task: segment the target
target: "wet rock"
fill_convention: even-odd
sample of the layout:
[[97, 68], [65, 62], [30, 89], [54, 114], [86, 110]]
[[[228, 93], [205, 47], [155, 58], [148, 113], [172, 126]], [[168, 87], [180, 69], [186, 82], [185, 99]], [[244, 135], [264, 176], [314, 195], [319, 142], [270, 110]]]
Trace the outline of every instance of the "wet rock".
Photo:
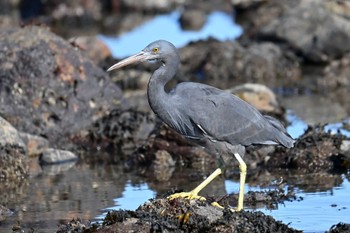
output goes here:
[[28, 156], [33, 156], [41, 154], [43, 151], [49, 147], [49, 143], [48, 140], [40, 136], [36, 135], [34, 135], [22, 132], [19, 132], [19, 134], [21, 138], [26, 145]]
[[177, 199], [170, 201], [166, 199], [155, 199], [145, 203], [135, 211], [117, 211], [109, 212], [104, 220], [102, 226], [95, 226], [96, 232], [107, 232], [120, 231], [125, 232], [129, 231], [142, 232], [152, 232], [156, 231], [167, 232], [300, 232], [260, 212], [255, 212], [243, 211], [235, 213], [228, 209], [222, 210], [202, 201], [190, 201], [181, 199]]
[[265, 26], [259, 30], [259, 36], [265, 39], [277, 41], [284, 41], [298, 52], [299, 52], [308, 60], [315, 62], [325, 62], [340, 57], [350, 50], [350, 46], [347, 42], [350, 38], [350, 21], [329, 11], [326, 6], [325, 2], [321, 1], [314, 1], [302, 0], [298, 5], [285, 11], [278, 17], [274, 19]]
[[[278, 209], [278, 204], [282, 204], [285, 202], [289, 202], [303, 199], [300, 197], [296, 197], [293, 192], [286, 192], [282, 189], [272, 189], [274, 190], [253, 192], [251, 191], [247, 192], [244, 196], [244, 202], [246, 208], [259, 208]], [[236, 206], [238, 202], [238, 193], [234, 194], [230, 194], [218, 201], [222, 206]]]
[[181, 28], [184, 30], [191, 30], [198, 31], [202, 28], [206, 21], [206, 16], [205, 12], [202, 11], [197, 9], [185, 9], [185, 10], [181, 15], [179, 20], [180, 22]]
[[26, 177], [28, 173], [27, 154], [26, 147], [19, 135], [16, 129], [7, 121], [0, 117], [0, 179], [16, 179]]
[[67, 136], [71, 136], [92, 125], [94, 121], [106, 115], [113, 109], [118, 108], [122, 105], [121, 98], [122, 93], [118, 87], [110, 82], [106, 73], [97, 67], [76, 48], [61, 38], [53, 34], [45, 27], [34, 27], [16, 28], [0, 31], [0, 104], [0, 113], [20, 131], [32, 134], [45, 136], [52, 143], [58, 143], [65, 140]]
[[339, 223], [337, 224], [332, 226], [329, 231], [326, 232], [328, 233], [343, 233], [350, 232], [350, 224], [346, 223]]
[[188, 81], [203, 82], [214, 86], [223, 89], [248, 82], [257, 83], [268, 83], [270, 87], [290, 85], [297, 82], [300, 78], [301, 71], [297, 60], [295, 56], [287, 51], [283, 51], [277, 46], [271, 43], [255, 43], [250, 45], [246, 48], [241, 45], [237, 42], [225, 41], [227, 42], [221, 42], [213, 40], [194, 42], [180, 50], [181, 62], [180, 71], [177, 76]]
[[54, 148], [48, 148], [43, 151], [40, 157], [40, 159], [41, 163], [46, 164], [55, 164], [68, 162], [77, 160], [78, 158], [75, 154], [69, 151], [53, 149]]
[[[94, 125], [89, 129], [89, 134], [88, 138], [90, 138], [89, 147], [110, 148], [116, 149], [120, 151], [124, 156], [129, 154], [142, 142], [147, 139], [149, 135], [154, 128], [155, 122], [154, 115], [152, 114], [142, 112], [131, 109], [127, 110], [114, 110], [110, 112], [110, 114], [96, 121]], [[118, 158], [123, 160], [123, 155]]]
[[283, 110], [279, 103], [278, 104], [277, 98], [273, 91], [266, 86], [261, 84], [247, 83], [242, 85], [236, 86], [228, 90], [230, 92], [235, 95], [236, 95], [247, 102], [252, 105], [260, 111], [277, 114], [282, 114]]
[[156, 154], [165, 151], [171, 155], [173, 161], [186, 167], [193, 167], [200, 177], [200, 171], [204, 172], [210, 169], [212, 170], [216, 168], [217, 164], [216, 157], [211, 155], [205, 151], [205, 149], [194, 144], [180, 135], [172, 129], [162, 123], [158, 123], [160, 124], [152, 133], [146, 143], [141, 146], [135, 151], [131, 154], [125, 164], [126, 168], [130, 169], [136, 166], [148, 167], [152, 167], [152, 165], [156, 160]]
[[270, 167], [287, 168], [292, 168], [302, 170], [305, 172], [330, 171], [348, 169], [348, 163], [343, 163], [346, 159], [340, 148], [343, 141], [348, 139], [344, 136], [340, 134], [334, 134], [324, 131], [324, 126], [317, 126], [313, 127], [309, 126], [305, 133], [298, 139], [293, 148], [289, 149], [281, 148], [282, 147], [276, 148], [273, 159], [265, 161]]
[[163, 150], [160, 150], [155, 153], [155, 158], [153, 162], [152, 163], [151, 168], [154, 172], [154, 177], [159, 181], [166, 181], [170, 179], [175, 169], [175, 162], [172, 157], [167, 151]]
[[[88, 224], [86, 224], [82, 223], [80, 219], [73, 219], [67, 224], [59, 226], [57, 233], [61, 233], [76, 232], [83, 232], [88, 229]], [[93, 227], [90, 232], [93, 232]]]

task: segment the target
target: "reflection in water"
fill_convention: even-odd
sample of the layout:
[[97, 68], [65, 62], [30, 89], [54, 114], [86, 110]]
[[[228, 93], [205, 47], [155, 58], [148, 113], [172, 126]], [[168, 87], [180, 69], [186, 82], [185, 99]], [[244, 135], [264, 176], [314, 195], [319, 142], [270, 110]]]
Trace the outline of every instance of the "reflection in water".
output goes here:
[[[174, 188], [181, 188], [189, 190], [195, 187], [205, 177], [193, 175], [197, 172], [192, 169], [188, 170], [182, 167], [176, 168], [169, 180], [158, 181], [152, 178], [147, 178], [147, 174], [152, 172], [144, 172], [142, 177], [135, 172], [131, 173], [126, 173], [121, 166], [116, 165], [92, 164], [79, 164], [64, 172], [53, 175], [43, 172], [23, 183], [17, 187], [1, 185], [1, 200], [6, 200], [6, 203], [1, 203], [16, 213], [0, 225], [0, 232], [9, 232], [12, 227], [18, 220], [26, 230], [32, 227], [43, 232], [53, 232], [57, 229], [57, 225], [75, 218], [80, 218], [84, 220], [100, 220], [107, 211], [113, 209], [135, 209], [141, 204], [157, 195], [164, 196], [170, 190]], [[246, 192], [252, 191], [273, 189], [273, 182], [282, 179], [286, 189], [295, 191], [297, 197], [302, 196], [305, 200], [288, 202], [278, 206], [276, 210], [268, 210], [262, 205], [260, 210], [286, 223], [291, 223], [292, 227], [309, 231], [315, 230], [324, 231], [329, 229], [332, 225], [341, 221], [348, 221], [347, 216], [350, 216], [350, 200], [348, 196], [350, 189], [350, 183], [344, 175], [324, 173], [306, 174], [295, 171], [281, 171], [269, 172], [265, 170], [261, 170], [248, 175]], [[238, 177], [225, 181], [222, 177], [215, 180], [200, 194], [204, 196], [221, 196], [232, 193], [238, 193]]]

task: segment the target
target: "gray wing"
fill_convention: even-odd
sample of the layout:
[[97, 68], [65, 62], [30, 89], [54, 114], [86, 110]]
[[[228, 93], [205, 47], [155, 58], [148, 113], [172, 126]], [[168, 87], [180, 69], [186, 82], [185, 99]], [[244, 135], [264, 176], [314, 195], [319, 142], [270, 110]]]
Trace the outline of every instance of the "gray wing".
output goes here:
[[233, 145], [270, 144], [275, 144], [280, 143], [289, 148], [294, 141], [286, 133], [284, 128], [278, 121], [271, 117], [265, 118], [258, 110], [239, 98], [229, 93], [213, 87], [202, 84], [194, 83], [184, 83], [178, 85], [176, 89], [171, 93], [174, 98], [174, 103], [176, 103], [176, 117], [181, 118], [180, 125], [174, 126], [181, 129], [179, 131], [183, 134], [190, 137], [201, 137], [205, 136], [214, 140], [225, 141]]

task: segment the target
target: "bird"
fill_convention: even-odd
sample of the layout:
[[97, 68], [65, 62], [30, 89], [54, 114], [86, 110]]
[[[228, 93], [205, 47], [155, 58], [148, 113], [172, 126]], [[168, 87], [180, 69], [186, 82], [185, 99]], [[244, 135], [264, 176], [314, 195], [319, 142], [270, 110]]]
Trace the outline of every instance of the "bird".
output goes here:
[[[186, 138], [210, 149], [216, 151], [220, 154], [224, 150], [234, 156], [237, 160], [239, 164], [240, 176], [240, 181], [237, 208], [230, 208], [234, 211], [239, 211], [243, 210], [244, 188], [247, 170], [247, 166], [243, 159], [246, 146], [258, 144], [275, 145], [281, 145], [287, 148], [293, 147], [295, 140], [289, 135], [284, 127], [279, 121], [272, 117], [262, 114], [252, 106], [238, 97], [218, 88], [205, 84], [193, 82], [182, 82], [177, 84], [170, 90], [166, 90], [165, 86], [175, 75], [178, 69], [180, 62], [180, 57], [177, 48], [171, 43], [165, 40], [158, 40], [151, 43], [138, 53], [122, 60], [108, 68], [107, 72], [135, 63], [143, 62], [147, 61], [156, 63], [156, 68], [148, 81], [147, 92], [148, 101], [153, 112], [167, 125]], [[222, 173], [222, 169], [219, 167], [192, 191], [172, 194], [167, 199], [181, 198], [206, 200], [200, 196], [199, 192]], [[223, 207], [214, 201], [212, 205], [222, 208]]]

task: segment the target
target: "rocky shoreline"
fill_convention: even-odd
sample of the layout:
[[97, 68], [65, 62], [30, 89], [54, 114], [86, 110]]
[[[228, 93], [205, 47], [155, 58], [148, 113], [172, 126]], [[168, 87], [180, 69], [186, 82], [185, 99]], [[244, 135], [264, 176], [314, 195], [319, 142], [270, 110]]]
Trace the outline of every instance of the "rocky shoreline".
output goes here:
[[[116, 61], [105, 44], [96, 37], [97, 34], [121, 34], [148, 20], [157, 14], [181, 9], [181, 26], [186, 30], [197, 30], [203, 26], [206, 17], [212, 10], [219, 10], [235, 16], [235, 20], [243, 27], [244, 33], [237, 41], [220, 41], [210, 39], [192, 42], [180, 49], [181, 67], [177, 75], [179, 81], [199, 81], [221, 88], [225, 88], [249, 102], [263, 112], [277, 117], [283, 122], [287, 122], [284, 103], [279, 101], [272, 90], [281, 90], [278, 94], [287, 95], [317, 94], [330, 101], [338, 103], [343, 112], [339, 118], [348, 118], [350, 111], [349, 91], [350, 83], [350, 5], [347, 1], [281, 0], [241, 1], [207, 1], [201, 4], [191, 0], [185, 4], [178, 0], [160, 1], [76, 1], [75, 5], [67, 1], [50, 2], [32, 1], [34, 8], [30, 8], [27, 1], [14, 2], [9, 0], [1, 2], [0, 7], [8, 10], [0, 14], [0, 191], [6, 193], [33, 176], [33, 166], [46, 166], [50, 164], [75, 164], [79, 159], [91, 164], [100, 158], [91, 157], [88, 152], [95, 151], [109, 152], [118, 149], [120, 156], [114, 160], [126, 169], [143, 168], [143, 176], [161, 181], [170, 179], [175, 164], [193, 168], [193, 175], [200, 176], [217, 167], [217, 161], [202, 148], [191, 144], [159, 121], [149, 109], [145, 92], [152, 67], [146, 64], [142, 64], [109, 74], [104, 70]], [[86, 224], [76, 219], [59, 227], [56, 232], [155, 232], [300, 232], [258, 211], [244, 211], [235, 214], [226, 209], [216, 209], [207, 203], [181, 200], [169, 201], [162, 196], [141, 205], [136, 211], [122, 210], [109, 213], [101, 225]], [[252, 147], [247, 149], [245, 160], [248, 165], [248, 176], [252, 180], [261, 168], [269, 170], [287, 169], [304, 173], [313, 171], [328, 172], [343, 172], [349, 170], [350, 158], [350, 138], [338, 133], [327, 132], [323, 125], [310, 125], [305, 133], [298, 138], [294, 148]], [[277, 190], [267, 198], [267, 194], [252, 193], [247, 195], [247, 205], [257, 205], [261, 199], [267, 205], [299, 198], [292, 195], [286, 197]], [[347, 232], [350, 228], [349, 224], [336, 223], [328, 232]], [[0, 201], [0, 223], [12, 212]], [[226, 166], [238, 167], [237, 161], [227, 156]], [[223, 206], [235, 205], [232, 197], [229, 202], [223, 197]], [[227, 170], [224, 177], [234, 177], [238, 175]], [[349, 131], [349, 126], [344, 122], [342, 129]]]

